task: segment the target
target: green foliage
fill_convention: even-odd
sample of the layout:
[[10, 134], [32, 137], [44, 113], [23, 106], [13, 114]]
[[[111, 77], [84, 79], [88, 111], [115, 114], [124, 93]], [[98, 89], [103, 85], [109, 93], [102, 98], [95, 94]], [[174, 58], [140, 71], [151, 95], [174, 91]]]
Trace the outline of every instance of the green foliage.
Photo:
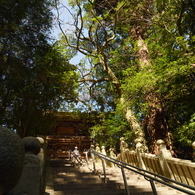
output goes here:
[[35, 135], [47, 130], [53, 125], [52, 113], [58, 109], [62, 101], [72, 101], [76, 95], [75, 91], [76, 85], [75, 81], [77, 77], [74, 72], [75, 68], [69, 64], [67, 54], [62, 51], [58, 45], [51, 45], [51, 41], [49, 38], [49, 32], [52, 25], [52, 16], [51, 7], [53, 2], [45, 0], [35, 1], [36, 0], [24, 1], [19, 1], [12, 0], [10, 1], [1, 1], [0, 6], [0, 84], [0, 112], [1, 110], [0, 124], [16, 130], [20, 136]]
[[121, 115], [114, 112], [109, 112], [111, 113], [101, 113], [99, 117], [101, 120], [99, 123], [91, 128], [92, 130], [91, 135], [95, 140], [96, 142], [109, 148], [110, 146], [115, 147], [118, 149], [119, 149], [120, 137], [125, 137], [125, 138], [129, 143], [133, 143], [134, 138], [133, 133], [129, 130], [129, 126], [125, 118]]
[[[160, 104], [155, 106], [162, 107], [166, 112], [166, 119], [169, 125], [169, 129], [175, 137], [174, 141], [179, 140], [181, 147], [188, 146], [193, 141], [194, 137], [192, 136], [188, 136], [189, 123], [190, 117], [194, 113], [195, 107], [194, 99], [195, 97], [195, 89], [194, 85], [195, 83], [194, 79], [195, 73], [194, 67], [192, 65], [194, 61], [193, 49], [190, 45], [188, 41], [183, 38], [185, 37], [176, 37], [175, 39], [174, 48], [159, 46], [157, 42], [152, 42], [150, 46], [152, 52], [157, 53], [153, 62], [152, 67], [146, 68], [141, 71], [136, 73], [130, 69], [126, 71], [126, 75], [133, 75], [127, 78], [123, 85], [124, 97], [128, 100], [127, 104], [132, 107], [138, 117], [140, 121], [149, 114], [150, 108], [151, 103], [155, 103], [147, 100], [146, 99], [151, 93], [160, 100]], [[179, 128], [181, 133], [177, 132]]]
[[[149, 113], [151, 103], [155, 104], [155, 101], [151, 102], [147, 100], [151, 93], [156, 98], [160, 100], [157, 106], [163, 108], [169, 130], [172, 132], [174, 139], [174, 143], [181, 152], [182, 148], [189, 147], [191, 142], [194, 141], [194, 137], [190, 136], [192, 131], [192, 122], [189, 122], [194, 113], [195, 107], [194, 99], [195, 97], [194, 85], [195, 87], [194, 50], [194, 37], [191, 31], [187, 31], [186, 29], [193, 29], [191, 21], [186, 22], [189, 17], [192, 13], [192, 7], [187, 2], [183, 3], [178, 1], [157, 1], [155, 9], [156, 14], [151, 22], [152, 28], [148, 30], [147, 42], [150, 56], [151, 67], [145, 68], [141, 70], [130, 68], [122, 71], [128, 76], [125, 81], [122, 87], [123, 87], [124, 97], [127, 99], [126, 104], [132, 107], [134, 111], [139, 118], [141, 123], [143, 118], [147, 117]], [[184, 24], [186, 28], [185, 30], [183, 26]], [[182, 10], [188, 10], [186, 12]]]
[[[178, 139], [183, 140], [181, 135], [177, 134], [177, 129], [183, 129], [183, 124], [189, 121], [195, 109], [195, 105], [193, 100], [195, 96], [194, 85], [194, 79], [195, 71], [193, 66], [194, 62], [194, 44], [193, 46], [194, 39], [190, 32], [186, 37], [186, 31], [182, 36], [180, 31], [176, 31], [178, 25], [171, 20], [167, 22], [163, 21], [163, 25], [154, 25], [156, 34], [154, 32], [149, 43], [151, 56], [153, 59], [153, 70], [157, 81], [155, 85], [156, 93], [158, 93], [162, 100], [166, 111], [166, 116], [170, 129], [174, 135]], [[175, 20], [179, 20], [178, 15], [175, 14], [176, 10], [180, 9], [181, 4], [178, 2], [171, 5], [173, 9], [163, 13], [163, 17], [164, 16], [169, 18], [172, 13], [175, 18]], [[168, 22], [170, 27], [167, 31]], [[160, 19], [158, 24], [162, 22]], [[187, 10], [187, 4], [185, 4], [185, 5]], [[185, 144], [180, 142], [184, 146], [187, 142]], [[182, 26], [178, 26], [179, 29]], [[177, 136], [181, 136], [180, 138]], [[186, 139], [185, 136], [183, 138]]]
[[190, 119], [185, 121], [182, 125], [178, 126], [178, 128], [175, 128], [173, 133], [174, 133], [173, 141], [174, 145], [173, 144], [174, 149], [176, 152], [178, 156], [178, 158], [190, 159], [190, 160], [192, 159], [192, 155], [193, 151], [192, 144], [194, 142], [195, 138], [195, 114], [192, 114], [191, 118]]
[[177, 134], [176, 132], [175, 135], [174, 139], [181, 143], [181, 145], [186, 146], [192, 147], [191, 146], [191, 145], [195, 139], [195, 114], [192, 115], [190, 120], [185, 122], [184, 123], [182, 126], [177, 129], [176, 130]]
[[[194, 63], [195, 59], [194, 54], [195, 50], [194, 45], [195, 37], [194, 18], [194, 3], [191, 1], [164, 0], [148, 1], [114, 1], [97, 1], [77, 1], [79, 6], [76, 6], [76, 1], [71, 1], [72, 6], [84, 9], [77, 9], [77, 22], [82, 20], [84, 29], [80, 29], [80, 24], [74, 28], [77, 36], [71, 39], [73, 46], [77, 45], [76, 49], [84, 51], [90, 60], [92, 64], [86, 74], [86, 69], [81, 69], [84, 71], [79, 75], [87, 75], [87, 79], [95, 81], [91, 85], [85, 81], [86, 87], [90, 92], [90, 97], [96, 100], [97, 106], [101, 111], [105, 110], [108, 105], [107, 100], [115, 100], [115, 104], [119, 102], [121, 96], [125, 98], [125, 105], [121, 106], [114, 115], [105, 117], [101, 124], [94, 127], [93, 136], [101, 143], [107, 141], [107, 146], [114, 142], [110, 137], [113, 133], [115, 140], [127, 132], [131, 135], [131, 130], [122, 131], [124, 124], [119, 123], [124, 120], [119, 113], [123, 113], [127, 107], [132, 109], [140, 124], [144, 121], [150, 120], [149, 115], [150, 117], [155, 109], [161, 108], [163, 115], [166, 128], [173, 134], [175, 145], [178, 139], [180, 150], [189, 144], [195, 138], [190, 136], [190, 129], [192, 129], [190, 119], [194, 117], [195, 103], [195, 74]], [[148, 58], [148, 67], [140, 67], [140, 61]], [[136, 41], [143, 40], [145, 45], [138, 47]], [[97, 79], [106, 78], [108, 82], [102, 82], [96, 83]], [[158, 118], [156, 114], [150, 121], [158, 123]], [[162, 124], [159, 124], [156, 130], [160, 133]], [[140, 54], [142, 48], [145, 52], [145, 56]], [[121, 91], [116, 89], [116, 80]], [[112, 111], [117, 109], [114, 104]], [[116, 78], [111, 76], [111, 71]], [[83, 63], [83, 66], [87, 64]], [[114, 121], [117, 121], [115, 125]]]

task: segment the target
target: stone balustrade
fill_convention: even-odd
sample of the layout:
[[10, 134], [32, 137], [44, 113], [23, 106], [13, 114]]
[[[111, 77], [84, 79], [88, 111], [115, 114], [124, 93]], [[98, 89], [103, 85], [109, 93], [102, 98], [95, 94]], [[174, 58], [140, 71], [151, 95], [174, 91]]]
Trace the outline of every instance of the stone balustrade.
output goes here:
[[[127, 150], [117, 156], [117, 159], [130, 164], [134, 166], [137, 166], [148, 171], [164, 176], [177, 181], [191, 186], [195, 186], [195, 163], [192, 161], [188, 160], [184, 160], [172, 157], [170, 151], [166, 149], [165, 144], [163, 140], [159, 140], [158, 139], [157, 144], [159, 148], [159, 154], [157, 155], [150, 154], [148, 153], [144, 153], [142, 149], [142, 145], [140, 141], [136, 140], [137, 141], [136, 146], [136, 150], [134, 151], [129, 151]], [[192, 146], [195, 150], [195, 142], [193, 142]]]
[[[169, 150], [167, 150], [165, 144], [163, 140], [158, 140], [157, 143], [159, 150], [157, 155], [146, 153], [145, 152], [145, 146], [143, 146], [140, 139], [135, 139], [136, 147], [135, 151], [131, 151], [127, 148], [127, 144], [125, 143], [124, 138], [121, 138], [120, 154], [117, 155], [116, 159], [132, 165], [143, 169], [169, 178], [177, 181], [191, 186], [195, 186], [195, 165], [194, 158], [192, 161], [188, 160], [184, 160], [172, 157], [172, 156]], [[194, 150], [194, 152], [193, 157], [195, 154], [195, 142], [193, 142], [192, 146]]]
[[195, 164], [188, 160], [183, 160], [175, 158], [169, 158], [171, 159], [167, 159], [167, 163], [170, 169], [172, 175], [172, 179], [173, 179], [180, 182], [191, 186], [195, 186]]
[[141, 157], [143, 160], [144, 166], [145, 164], [145, 169], [156, 174], [163, 175], [164, 175], [162, 167], [159, 160], [158, 156], [151, 154], [143, 153], [142, 152]]
[[24, 165], [21, 177], [17, 185], [10, 191], [5, 195], [18, 195], [22, 194], [29, 195], [40, 195], [44, 194], [45, 188], [45, 175], [46, 157], [45, 153], [46, 151], [45, 144], [46, 146], [44, 139], [40, 137], [33, 137], [29, 136], [31, 137], [26, 137], [21, 140], [24, 146], [25, 150], [25, 156]]

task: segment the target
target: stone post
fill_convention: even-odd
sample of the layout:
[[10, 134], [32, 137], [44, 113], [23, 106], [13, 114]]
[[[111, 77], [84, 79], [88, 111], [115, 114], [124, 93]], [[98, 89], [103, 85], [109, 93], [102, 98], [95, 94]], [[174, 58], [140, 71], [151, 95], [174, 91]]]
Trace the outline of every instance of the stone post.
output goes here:
[[105, 146], [102, 146], [101, 149], [101, 153], [104, 155], [108, 155], [106, 153]]
[[96, 147], [95, 148], [96, 152], [99, 152], [100, 154], [100, 148], [98, 143], [96, 143]]
[[125, 152], [126, 149], [128, 149], [128, 144], [124, 141], [124, 137], [121, 137], [120, 140], [120, 151], [121, 153]]
[[41, 166], [44, 171], [46, 161], [46, 157], [44, 149], [45, 147], [45, 140], [41, 137], [35, 137], [39, 140], [40, 144], [40, 148], [41, 146], [40, 151], [37, 155], [38, 159], [39, 158], [41, 165]]
[[25, 151], [25, 165], [31, 164], [35, 164], [39, 166], [41, 165], [41, 163], [39, 157], [38, 158], [37, 153], [38, 155], [41, 149], [41, 145], [40, 141], [36, 138], [31, 136], [27, 137], [26, 137], [22, 139], [23, 145], [24, 143]]
[[25, 148], [25, 163], [21, 178], [17, 186], [11, 191], [10, 191], [8, 195], [16, 195], [20, 194], [31, 195], [40, 195], [41, 193], [42, 172], [41, 165], [39, 158], [37, 155], [40, 151], [41, 146], [40, 142], [37, 138], [33, 137], [29, 136], [31, 137], [26, 137], [22, 139], [23, 144]]
[[147, 153], [149, 152], [148, 148], [146, 144], [145, 134], [142, 132], [137, 132], [136, 134], [137, 138], [135, 139], [139, 139], [139, 141], [142, 145], [142, 152]]
[[158, 155], [162, 170], [163, 170], [164, 174], [164, 176], [169, 178], [172, 179], [172, 176], [171, 171], [167, 163], [166, 159], [171, 158], [172, 158], [171, 152], [170, 151], [166, 149], [165, 142], [162, 140], [158, 140], [157, 143], [156, 143], [159, 148], [158, 149]]
[[195, 140], [192, 144], [193, 150], [192, 162], [195, 162]]
[[0, 126], [0, 195], [7, 193], [15, 187], [19, 181], [21, 176], [24, 164], [24, 155], [25, 157], [24, 147], [19, 136], [9, 129], [5, 127]]
[[143, 147], [144, 147], [141, 142], [142, 142], [142, 140], [138, 138], [136, 139], [135, 140], [136, 146], [136, 150], [135, 150], [137, 154], [138, 161], [139, 165], [140, 168], [145, 169], [146, 169], [146, 168], [142, 159], [141, 153], [143, 153], [144, 152]]
[[125, 142], [124, 137], [121, 137], [120, 140], [120, 149], [122, 160], [123, 162], [127, 162], [127, 161], [126, 157], [125, 152], [128, 151], [128, 144]]
[[[106, 153], [105, 146], [101, 146], [101, 153], [104, 155], [108, 155]], [[107, 161], [106, 161], [103, 159], [101, 159], [102, 163], [102, 166], [105, 168], [107, 165]]]
[[[116, 159], [116, 154], [114, 152], [114, 148], [111, 147], [109, 150], [110, 152], [110, 157]], [[115, 164], [111, 163], [111, 167], [115, 167]]]
[[[95, 157], [93, 156], [96, 156], [92, 153], [91, 152], [91, 156], [93, 164], [93, 172], [96, 173], [96, 168], [95, 161]], [[95, 148], [94, 145], [91, 145], [90, 148], [92, 150], [96, 149]]]
[[116, 158], [116, 154], [114, 152], [115, 149], [111, 147], [109, 150], [110, 152], [110, 157], [112, 158]]
[[41, 145], [40, 151], [37, 155], [38, 159], [40, 160], [41, 170], [41, 194], [43, 194], [45, 190], [45, 176], [46, 160], [46, 156], [45, 151], [46, 153], [45, 148], [45, 140], [41, 137], [36, 137], [39, 141], [40, 143], [40, 147]]
[[[101, 152], [100, 149], [99, 145], [100, 144], [96, 143], [95, 151], [100, 153]], [[95, 159], [96, 163], [99, 163], [97, 164], [101, 163], [101, 161], [98, 156], [95, 155]]]

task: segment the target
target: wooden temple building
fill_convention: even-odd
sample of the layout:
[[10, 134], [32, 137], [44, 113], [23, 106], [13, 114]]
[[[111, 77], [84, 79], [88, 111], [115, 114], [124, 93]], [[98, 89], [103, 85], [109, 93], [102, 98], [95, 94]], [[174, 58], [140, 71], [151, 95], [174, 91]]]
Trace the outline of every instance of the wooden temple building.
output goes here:
[[48, 144], [48, 154], [50, 158], [68, 158], [70, 154], [71, 153], [69, 152], [74, 150], [75, 146], [77, 146], [79, 150], [81, 155], [84, 155], [84, 151], [89, 149], [93, 141], [91, 137], [90, 136], [90, 127], [91, 127], [96, 123], [96, 119], [95, 115], [88, 113], [84, 113], [80, 114], [63, 112], [60, 112], [56, 114], [56, 124], [49, 133], [46, 137], [46, 140]]

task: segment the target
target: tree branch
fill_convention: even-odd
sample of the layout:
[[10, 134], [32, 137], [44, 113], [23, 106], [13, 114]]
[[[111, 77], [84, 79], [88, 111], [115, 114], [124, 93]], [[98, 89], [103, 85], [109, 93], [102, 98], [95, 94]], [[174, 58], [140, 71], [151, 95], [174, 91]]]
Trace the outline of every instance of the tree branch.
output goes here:
[[110, 81], [110, 79], [108, 78], [102, 78], [97, 80], [91, 79], [82, 79], [77, 82], [92, 82], [94, 84], [106, 81]]

